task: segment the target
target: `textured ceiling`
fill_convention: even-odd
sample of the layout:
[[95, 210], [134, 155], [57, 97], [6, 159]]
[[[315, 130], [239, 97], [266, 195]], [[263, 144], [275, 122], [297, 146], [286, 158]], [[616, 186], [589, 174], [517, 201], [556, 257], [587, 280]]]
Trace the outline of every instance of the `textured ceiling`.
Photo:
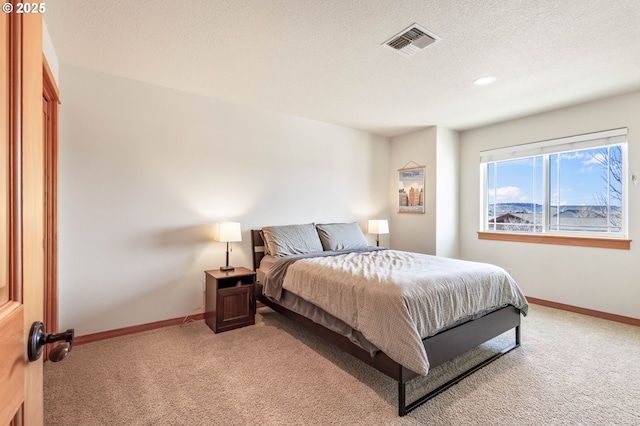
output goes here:
[[[45, 20], [60, 62], [190, 92], [392, 136], [432, 125], [462, 130], [640, 88], [640, 0], [171, 0], [48, 0]], [[442, 39], [412, 57], [404, 57], [380, 44], [415, 22]], [[495, 84], [479, 87], [472, 84], [474, 79], [489, 75], [497, 77]]]

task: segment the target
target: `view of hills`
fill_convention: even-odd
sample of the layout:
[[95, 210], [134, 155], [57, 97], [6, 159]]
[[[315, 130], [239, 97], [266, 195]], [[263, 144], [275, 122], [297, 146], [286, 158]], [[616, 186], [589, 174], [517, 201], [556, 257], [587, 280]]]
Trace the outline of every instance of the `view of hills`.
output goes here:
[[[495, 205], [495, 215], [494, 213], [494, 204], [489, 205], [488, 213], [489, 217], [498, 216], [509, 213], [516, 215], [521, 215], [542, 214], [543, 210], [543, 206], [539, 204], [529, 203], [499, 203]], [[559, 208], [559, 213], [561, 217], [592, 218], [604, 218], [608, 215], [606, 206], [588, 205], [578, 205], [574, 206], [566, 205]], [[613, 216], [620, 211], [620, 206], [611, 206]], [[556, 215], [558, 211], [557, 207], [552, 206], [550, 212], [552, 216]]]
[[[622, 212], [620, 206], [612, 206], [608, 213], [606, 206], [590, 205], [575, 205], [569, 206], [551, 207], [548, 217], [548, 226], [550, 230], [561, 231], [596, 232], [621, 232]], [[542, 232], [543, 206], [539, 204], [527, 203], [500, 203], [495, 205], [495, 215], [494, 211], [494, 205], [489, 205], [488, 218], [488, 229], [518, 232]]]

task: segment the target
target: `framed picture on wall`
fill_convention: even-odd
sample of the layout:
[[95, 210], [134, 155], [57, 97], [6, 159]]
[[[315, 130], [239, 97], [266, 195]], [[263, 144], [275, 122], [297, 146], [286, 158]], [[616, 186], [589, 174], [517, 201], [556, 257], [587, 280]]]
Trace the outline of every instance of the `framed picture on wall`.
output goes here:
[[398, 170], [398, 182], [399, 186], [398, 203], [398, 213], [425, 213], [425, 195], [424, 191], [425, 183], [425, 166], [417, 166], [419, 167], [403, 168]]

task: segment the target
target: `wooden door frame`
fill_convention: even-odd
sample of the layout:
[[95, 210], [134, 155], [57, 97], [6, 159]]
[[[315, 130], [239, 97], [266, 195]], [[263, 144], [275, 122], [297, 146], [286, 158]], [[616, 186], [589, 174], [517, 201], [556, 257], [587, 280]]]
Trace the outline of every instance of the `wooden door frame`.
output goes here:
[[[44, 301], [44, 318], [45, 328], [48, 333], [58, 333], [58, 248], [57, 244], [58, 238], [57, 232], [58, 214], [57, 210], [58, 190], [58, 112], [60, 101], [59, 89], [46, 59], [43, 53], [43, 95], [48, 101], [48, 119], [46, 135], [51, 135], [44, 140], [45, 172], [45, 266]], [[48, 351], [45, 351], [44, 358], [48, 356]]]

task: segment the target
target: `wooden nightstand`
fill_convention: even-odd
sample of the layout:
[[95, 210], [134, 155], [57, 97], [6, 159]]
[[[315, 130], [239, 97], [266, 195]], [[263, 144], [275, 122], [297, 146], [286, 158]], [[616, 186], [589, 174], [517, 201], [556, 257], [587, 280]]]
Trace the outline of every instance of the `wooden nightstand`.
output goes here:
[[256, 272], [243, 267], [237, 267], [232, 271], [209, 270], [205, 272], [206, 283], [205, 322], [215, 333], [221, 332], [249, 325], [255, 324], [255, 305], [254, 292]]

